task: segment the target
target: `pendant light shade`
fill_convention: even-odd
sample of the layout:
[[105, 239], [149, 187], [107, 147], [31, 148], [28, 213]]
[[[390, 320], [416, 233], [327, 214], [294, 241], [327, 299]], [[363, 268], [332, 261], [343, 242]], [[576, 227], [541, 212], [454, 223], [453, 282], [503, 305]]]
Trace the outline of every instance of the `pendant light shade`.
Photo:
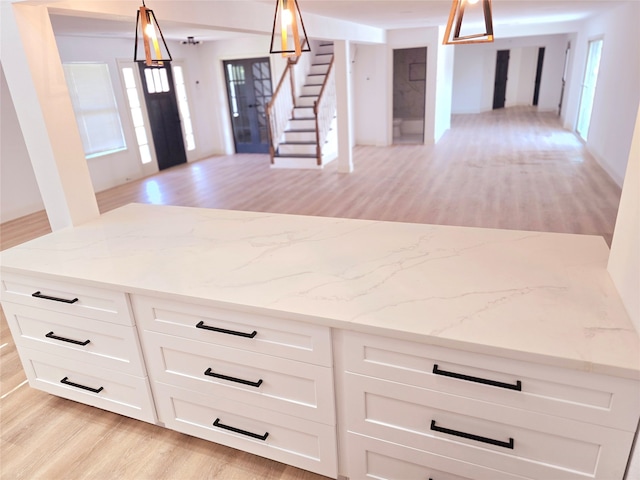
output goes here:
[[[145, 62], [147, 66], [162, 66], [164, 63], [172, 60], [172, 58], [155, 16], [152, 10], [147, 8], [143, 0], [143, 4], [137, 12], [134, 57], [134, 62]], [[141, 53], [139, 59], [139, 44], [142, 43], [142, 47], [140, 50], [144, 50], [144, 59]]]
[[300, 56], [302, 52], [309, 52], [310, 48], [301, 14], [296, 0], [276, 0], [276, 7], [272, 32], [270, 53], [275, 54], [280, 53], [283, 57]]
[[[443, 44], [458, 44], [481, 43], [494, 42], [493, 29], [491, 0], [453, 0], [451, 9], [443, 40]], [[473, 27], [469, 26], [473, 23]]]

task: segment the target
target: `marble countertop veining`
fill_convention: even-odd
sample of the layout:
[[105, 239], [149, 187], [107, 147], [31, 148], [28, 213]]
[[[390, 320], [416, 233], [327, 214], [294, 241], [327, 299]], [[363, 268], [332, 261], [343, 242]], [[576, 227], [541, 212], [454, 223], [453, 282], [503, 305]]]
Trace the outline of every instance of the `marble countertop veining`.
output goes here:
[[130, 204], [75, 228], [61, 230], [0, 253], [0, 264], [4, 272], [31, 272], [59, 279], [75, 279], [111, 288], [121, 287], [130, 293], [162, 294], [230, 306], [249, 306], [252, 310], [340, 327], [535, 362], [632, 378], [640, 378], [640, 341], [607, 272], [608, 248], [601, 237], [591, 236], [445, 226], [150, 205]]

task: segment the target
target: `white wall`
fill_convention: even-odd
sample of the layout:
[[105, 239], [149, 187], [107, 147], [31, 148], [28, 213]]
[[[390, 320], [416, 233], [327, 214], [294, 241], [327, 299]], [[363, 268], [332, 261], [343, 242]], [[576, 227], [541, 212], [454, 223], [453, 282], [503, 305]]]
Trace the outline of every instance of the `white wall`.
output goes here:
[[[443, 45], [439, 40], [436, 45], [437, 51], [437, 67], [436, 78], [435, 113], [434, 124], [433, 143], [437, 142], [451, 126], [453, 83], [455, 48], [451, 48], [451, 45]], [[439, 39], [444, 37], [444, 27], [440, 27], [437, 38]]]
[[505, 106], [522, 105], [532, 105], [533, 95], [533, 83], [535, 78], [538, 47], [546, 47], [540, 87], [538, 110], [543, 111], [557, 111], [561, 91], [565, 52], [568, 36], [564, 34], [497, 39], [493, 43], [461, 45], [455, 46], [454, 81], [453, 86], [452, 113], [456, 114], [477, 113], [492, 110], [497, 50], [511, 50], [507, 87], [507, 101]]
[[532, 105], [535, 83], [536, 70], [539, 47], [523, 47], [510, 49], [510, 57], [508, 78], [505, 103], [505, 107]]
[[[357, 87], [354, 91], [354, 116], [355, 140], [357, 144], [364, 145], [385, 146], [391, 143], [389, 120], [392, 116], [392, 110], [389, 102], [385, 101], [387, 92], [393, 92], [389, 82], [388, 72], [389, 68], [386, 45], [375, 45], [357, 44], [355, 48], [353, 71], [354, 82]], [[380, 101], [371, 101], [376, 98]]]
[[587, 21], [579, 31], [572, 45], [574, 61], [571, 68], [572, 87], [568, 93], [563, 119], [567, 128], [574, 130], [577, 117], [581, 91], [580, 86], [584, 75], [589, 39], [604, 38], [602, 55], [594, 102], [590, 129], [588, 134], [587, 147], [601, 165], [619, 185], [622, 185], [629, 154], [634, 125], [640, 97], [640, 10], [640, 2], [632, 1]]
[[2, 68], [0, 68], [0, 97], [2, 106], [0, 112], [0, 223], [1, 223], [44, 209], [44, 205], [39, 191], [22, 132], [20, 128], [14, 106]]
[[132, 60], [133, 54], [132, 42], [124, 39], [55, 36], [62, 63], [87, 62], [99, 62], [107, 64], [116, 101], [118, 107], [127, 149], [123, 151], [103, 156], [87, 159], [92, 182], [95, 191], [101, 191], [142, 176], [142, 169], [137, 147], [134, 129], [128, 111], [128, 106], [121, 80], [116, 59], [120, 58]]

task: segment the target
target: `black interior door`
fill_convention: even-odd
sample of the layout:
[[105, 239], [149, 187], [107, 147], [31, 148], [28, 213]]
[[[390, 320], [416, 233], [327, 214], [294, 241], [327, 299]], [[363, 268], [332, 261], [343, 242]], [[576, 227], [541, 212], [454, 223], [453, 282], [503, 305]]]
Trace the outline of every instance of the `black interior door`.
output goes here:
[[266, 107], [272, 96], [272, 88], [269, 58], [255, 58], [224, 61], [224, 65], [230, 113], [234, 136], [236, 153], [269, 153], [269, 144], [266, 114]]
[[159, 169], [161, 170], [187, 162], [179, 112], [175, 93], [171, 68], [168, 61], [163, 67], [149, 67], [144, 63], [139, 63], [146, 105]]
[[539, 95], [541, 80], [542, 71], [545, 51], [545, 47], [540, 47], [538, 51], [537, 66], [535, 81], [534, 93], [533, 100], [533, 105], [537, 107], [539, 100]]
[[506, 92], [510, 50], [499, 50], [497, 53], [497, 57], [494, 88], [493, 109], [505, 108]]

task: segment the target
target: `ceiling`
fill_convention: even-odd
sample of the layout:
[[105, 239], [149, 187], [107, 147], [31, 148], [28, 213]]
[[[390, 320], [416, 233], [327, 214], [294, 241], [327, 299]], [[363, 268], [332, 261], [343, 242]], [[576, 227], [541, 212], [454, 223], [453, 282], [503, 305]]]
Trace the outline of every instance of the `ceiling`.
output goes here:
[[[412, 1], [394, 0], [298, 0], [299, 7], [303, 15], [311, 14], [359, 23], [378, 28], [389, 29], [436, 26], [445, 24], [451, 7], [451, 0], [416, 0]], [[507, 25], [546, 25], [550, 23], [572, 21], [599, 14], [617, 4], [625, 3], [625, 0], [492, 0], [494, 26]], [[57, 34], [123, 37], [133, 37], [135, 30], [135, 9], [132, 9], [131, 19], [119, 20], [71, 15], [59, 11], [54, 8], [51, 18], [54, 30]], [[212, 29], [202, 25], [186, 25], [162, 19], [161, 26], [166, 39], [185, 40], [187, 36], [194, 36], [198, 40], [206, 41], [247, 35], [239, 33]], [[261, 3], [276, 5], [274, 0], [256, 0]], [[199, 0], [212, 5], [222, 2]], [[153, 7], [153, 0], [146, 6]], [[157, 4], [167, 0], [155, 0]]]

